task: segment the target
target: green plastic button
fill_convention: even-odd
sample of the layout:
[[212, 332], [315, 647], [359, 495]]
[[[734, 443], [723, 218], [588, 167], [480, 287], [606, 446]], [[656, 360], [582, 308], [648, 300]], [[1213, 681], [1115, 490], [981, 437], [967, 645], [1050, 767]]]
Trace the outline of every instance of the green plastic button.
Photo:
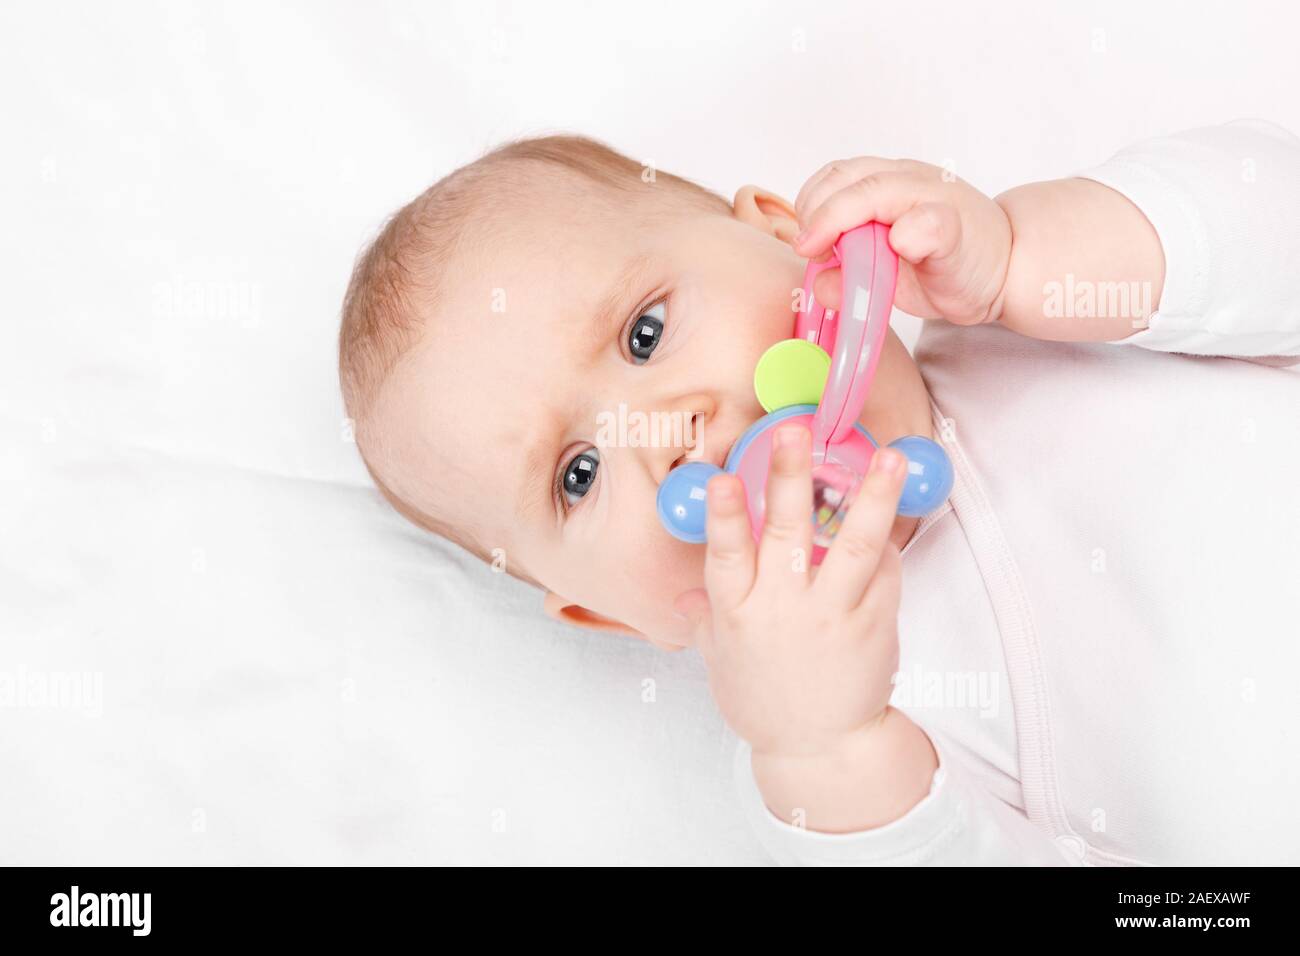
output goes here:
[[754, 381], [755, 394], [765, 411], [770, 412], [793, 405], [819, 403], [827, 381], [831, 361], [828, 353], [814, 343], [801, 339], [787, 339], [773, 345], [762, 355], [755, 370]]

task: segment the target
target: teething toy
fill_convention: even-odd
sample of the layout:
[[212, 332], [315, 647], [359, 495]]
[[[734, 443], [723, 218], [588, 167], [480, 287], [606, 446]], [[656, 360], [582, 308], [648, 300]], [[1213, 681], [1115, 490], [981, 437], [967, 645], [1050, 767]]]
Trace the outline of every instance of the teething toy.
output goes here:
[[[843, 519], [877, 448], [875, 440], [857, 421], [866, 400], [885, 341], [897, 281], [898, 259], [888, 243], [888, 227], [872, 222], [841, 234], [826, 262], [808, 264], [794, 337], [775, 344], [761, 356], [754, 377], [755, 394], [767, 414], [743, 433], [729, 453], [723, 470], [707, 462], [688, 462], [672, 470], [658, 487], [657, 508], [663, 526], [678, 539], [696, 544], [705, 541], [705, 487], [709, 478], [725, 469], [743, 481], [751, 526], [756, 539], [762, 533], [765, 491], [775, 427], [796, 420], [812, 428], [814, 564], [820, 563]], [[917, 517], [934, 509], [948, 497], [953, 483], [952, 466], [941, 446], [923, 436], [906, 436], [889, 444], [908, 458], [908, 473], [897, 513]], [[839, 313], [823, 308], [813, 297], [813, 282], [821, 270], [840, 266], [843, 296]]]

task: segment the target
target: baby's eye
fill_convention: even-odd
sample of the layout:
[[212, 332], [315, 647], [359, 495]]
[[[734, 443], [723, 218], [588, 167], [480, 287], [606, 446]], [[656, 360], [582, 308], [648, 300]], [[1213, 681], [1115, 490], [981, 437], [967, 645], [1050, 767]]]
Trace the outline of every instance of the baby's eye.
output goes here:
[[570, 494], [578, 498], [583, 497], [594, 483], [599, 465], [598, 455], [595, 448], [573, 457], [566, 467], [562, 479], [562, 491], [570, 505], [576, 503], [567, 499]]
[[632, 325], [629, 336], [629, 348], [635, 364], [642, 364], [649, 359], [662, 337], [664, 322], [665, 304], [660, 302], [643, 312]]

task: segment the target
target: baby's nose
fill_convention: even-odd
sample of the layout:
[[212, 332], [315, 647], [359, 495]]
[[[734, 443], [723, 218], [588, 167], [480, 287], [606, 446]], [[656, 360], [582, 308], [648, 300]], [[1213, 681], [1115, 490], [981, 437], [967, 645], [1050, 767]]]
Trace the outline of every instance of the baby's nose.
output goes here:
[[689, 394], [663, 403], [651, 413], [646, 424], [646, 441], [640, 443], [651, 474], [656, 483], [680, 464], [696, 460], [708, 451], [707, 433], [708, 424], [714, 418], [715, 404], [704, 394]]
[[629, 449], [642, 460], [650, 477], [657, 484], [674, 468], [709, 454], [710, 445], [706, 440], [707, 425], [714, 417], [715, 401], [702, 391], [669, 397], [655, 396], [640, 407], [620, 405], [618, 429], [612, 437], [615, 443]]
[[674, 415], [670, 421], [663, 423], [663, 428], [659, 436], [660, 440], [650, 448], [652, 477], [659, 483], [673, 469], [689, 461], [697, 460], [706, 452], [702, 434], [704, 418], [700, 413]]

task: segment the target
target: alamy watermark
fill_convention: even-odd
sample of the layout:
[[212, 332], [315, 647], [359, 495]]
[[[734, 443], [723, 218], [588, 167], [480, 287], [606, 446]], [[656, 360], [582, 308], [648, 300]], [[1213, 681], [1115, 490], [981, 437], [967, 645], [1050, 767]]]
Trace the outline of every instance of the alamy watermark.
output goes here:
[[103, 697], [103, 672], [76, 672], [29, 670], [20, 666], [16, 671], [0, 671], [0, 708], [29, 709], [58, 709], [79, 710], [94, 718], [102, 717]]
[[929, 671], [919, 667], [894, 673], [891, 679], [894, 688], [890, 703], [902, 709], [963, 709], [976, 710], [981, 718], [996, 718], [1000, 712], [1001, 682], [998, 672], [982, 671]]
[[135, 937], [148, 936], [151, 931], [151, 893], [100, 893], [82, 892], [78, 885], [72, 885], [68, 893], [55, 893], [50, 900], [51, 910], [49, 918], [50, 925], [56, 927], [129, 927]]
[[1048, 318], [1128, 318], [1135, 328], [1145, 327], [1152, 312], [1153, 297], [1151, 283], [1143, 281], [1119, 281], [1097, 282], [1089, 280], [1079, 280], [1071, 273], [1067, 273], [1063, 282], [1049, 281], [1043, 285], [1044, 316]]
[[233, 323], [249, 330], [260, 327], [262, 316], [262, 286], [255, 282], [176, 278], [172, 280], [156, 283], [153, 288], [153, 314], [159, 318], [220, 323]]
[[646, 412], [630, 409], [626, 403], [619, 403], [616, 410], [599, 412], [596, 417], [597, 430], [595, 440], [596, 447], [650, 447], [685, 448], [687, 459], [698, 459], [702, 453], [704, 428], [696, 415], [678, 412]]

